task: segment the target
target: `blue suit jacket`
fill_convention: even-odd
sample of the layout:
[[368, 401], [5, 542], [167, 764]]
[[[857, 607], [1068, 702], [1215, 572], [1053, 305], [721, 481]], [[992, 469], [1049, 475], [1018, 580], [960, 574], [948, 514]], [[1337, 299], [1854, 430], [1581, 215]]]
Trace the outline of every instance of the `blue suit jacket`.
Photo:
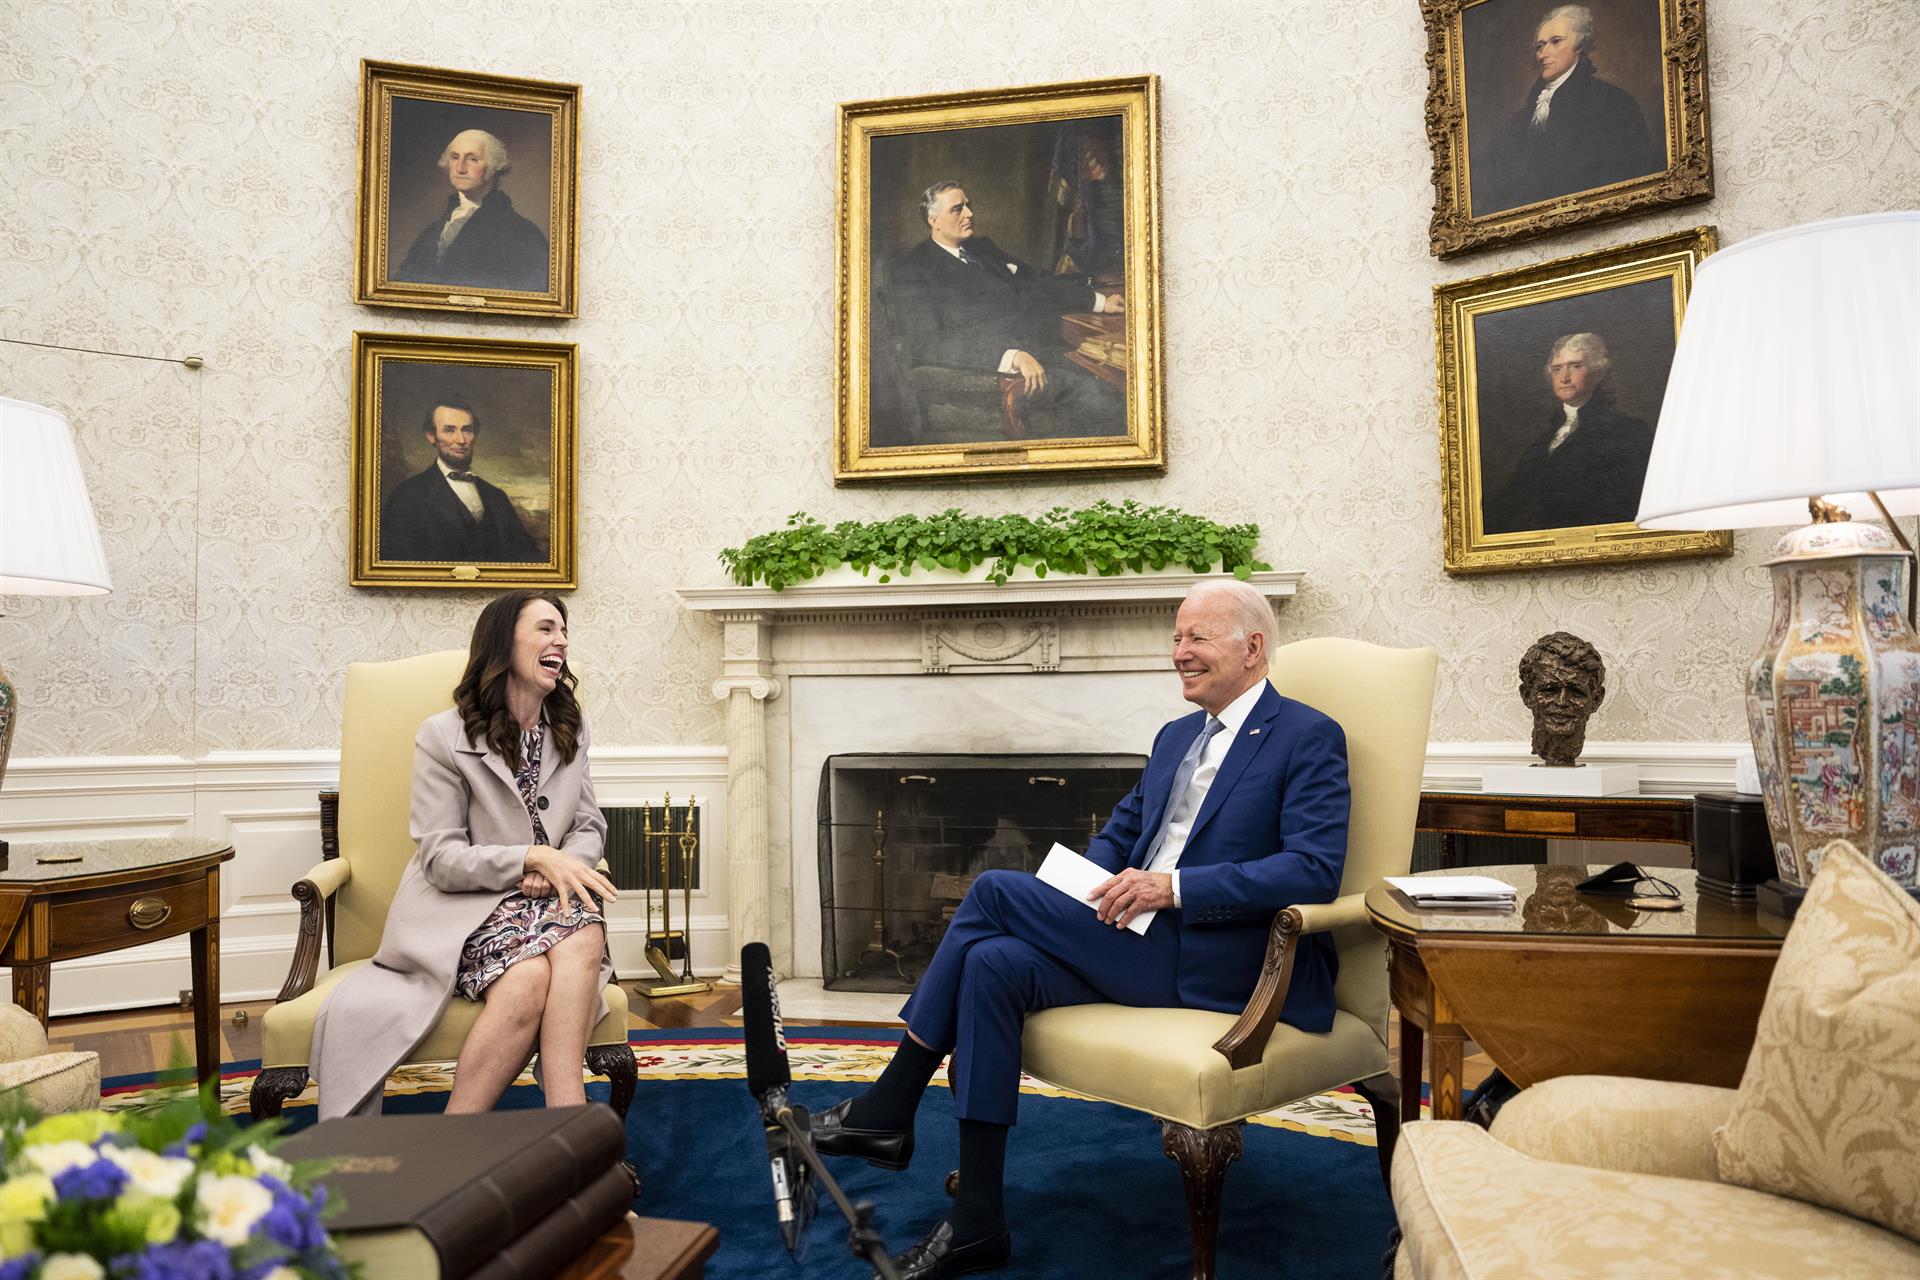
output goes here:
[[[1180, 859], [1182, 909], [1174, 913], [1180, 929], [1178, 991], [1185, 1006], [1237, 1013], [1244, 1006], [1258, 980], [1273, 916], [1287, 905], [1330, 901], [1338, 895], [1346, 854], [1350, 801], [1345, 736], [1337, 722], [1304, 704], [1281, 696], [1268, 685], [1234, 739], [1206, 795]], [[1206, 713], [1198, 711], [1162, 727], [1139, 781], [1091, 844], [1087, 856], [1111, 872], [1142, 864], [1163, 820], [1177, 766], [1202, 728]], [[1336, 957], [1331, 939], [1322, 933], [1301, 938], [1281, 1019], [1306, 1031], [1325, 1031], [1331, 1026]]]

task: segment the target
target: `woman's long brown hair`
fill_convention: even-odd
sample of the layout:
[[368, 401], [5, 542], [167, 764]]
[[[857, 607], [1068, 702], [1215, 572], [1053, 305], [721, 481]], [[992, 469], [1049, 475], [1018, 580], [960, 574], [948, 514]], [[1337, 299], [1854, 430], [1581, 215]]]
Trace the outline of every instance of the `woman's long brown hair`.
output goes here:
[[[508, 709], [506, 695], [518, 619], [527, 605], [537, 600], [551, 604], [566, 621], [567, 611], [563, 600], [551, 592], [523, 589], [506, 592], [490, 602], [480, 613], [471, 636], [468, 663], [453, 695], [469, 744], [485, 743], [517, 771], [521, 763], [521, 731]], [[558, 684], [546, 697], [543, 706], [551, 743], [563, 763], [570, 763], [577, 753], [582, 721], [574, 689], [578, 679], [563, 661]]]

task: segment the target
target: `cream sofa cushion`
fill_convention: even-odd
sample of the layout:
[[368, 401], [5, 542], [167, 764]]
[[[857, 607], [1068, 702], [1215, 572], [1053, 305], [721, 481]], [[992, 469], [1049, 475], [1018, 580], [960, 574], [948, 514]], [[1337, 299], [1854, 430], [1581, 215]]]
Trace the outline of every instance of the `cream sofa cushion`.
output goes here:
[[1822, 854], [1817, 874], [1784, 943], [1762, 1008], [1756, 1038], [1731, 1114], [1717, 1139], [1719, 1173], [1722, 1180], [1842, 1210], [1920, 1240], [1920, 906], [1848, 843], [1836, 841]]
[[1237, 1072], [1211, 1046], [1235, 1024], [1236, 1015], [1184, 1008], [1138, 1008], [1101, 1004], [1052, 1008], [1028, 1016], [1023, 1033], [1023, 1067], [1030, 1074], [1078, 1092], [1200, 1129], [1222, 1125], [1314, 1093], [1375, 1074], [1381, 1069], [1382, 1046], [1369, 1025], [1351, 1013], [1336, 1010], [1332, 1027], [1327, 1033], [1308, 1033], [1284, 1023], [1276, 1024], [1260, 1063]]
[[0, 1064], [0, 1091], [21, 1090], [26, 1100], [41, 1114], [89, 1110], [100, 1106], [100, 1070], [98, 1053], [91, 1051], [49, 1053]]
[[1625, 1077], [1580, 1075], [1560, 1077], [1531, 1086], [1504, 1104], [1489, 1130], [1504, 1145], [1540, 1159], [1598, 1168], [1718, 1181], [1714, 1132], [1726, 1119], [1735, 1099], [1734, 1090], [1701, 1085]]
[[1393, 1197], [1403, 1231], [1399, 1267], [1422, 1280], [1577, 1280], [1582, 1277], [1686, 1277], [1690, 1280], [1804, 1280], [1808, 1277], [1910, 1277], [1920, 1273], [1920, 1246], [1889, 1231], [1815, 1206], [1723, 1183], [1613, 1171], [1544, 1161], [1511, 1149], [1474, 1124], [1422, 1121], [1402, 1127], [1392, 1171]]

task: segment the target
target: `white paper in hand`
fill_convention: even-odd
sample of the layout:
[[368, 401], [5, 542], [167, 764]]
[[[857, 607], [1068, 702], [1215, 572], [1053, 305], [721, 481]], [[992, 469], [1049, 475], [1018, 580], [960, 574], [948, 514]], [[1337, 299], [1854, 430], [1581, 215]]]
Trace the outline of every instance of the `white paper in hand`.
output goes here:
[[[1105, 869], [1078, 853], [1055, 842], [1036, 874], [1038, 879], [1064, 893], [1090, 910], [1098, 910], [1097, 904], [1088, 899], [1093, 890], [1112, 875]], [[1139, 914], [1125, 928], [1143, 936], [1157, 912], [1149, 910]]]

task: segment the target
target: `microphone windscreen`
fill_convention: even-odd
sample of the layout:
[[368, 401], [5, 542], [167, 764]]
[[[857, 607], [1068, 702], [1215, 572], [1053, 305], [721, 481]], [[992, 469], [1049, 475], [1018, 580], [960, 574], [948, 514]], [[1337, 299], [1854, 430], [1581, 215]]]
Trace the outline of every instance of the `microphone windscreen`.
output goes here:
[[785, 1039], [780, 1017], [769, 948], [761, 941], [745, 944], [741, 951], [742, 1011], [748, 1086], [755, 1097], [763, 1097], [771, 1089], [790, 1084], [790, 1074]]

